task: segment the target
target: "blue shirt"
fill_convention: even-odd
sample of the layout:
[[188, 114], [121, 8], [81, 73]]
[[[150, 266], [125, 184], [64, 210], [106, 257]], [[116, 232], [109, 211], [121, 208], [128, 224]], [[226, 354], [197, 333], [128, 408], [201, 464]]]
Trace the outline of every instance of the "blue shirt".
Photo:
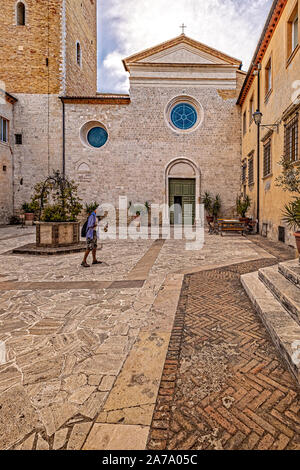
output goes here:
[[93, 239], [94, 233], [95, 228], [93, 228], [97, 225], [96, 212], [94, 212], [89, 216], [88, 221], [86, 238]]

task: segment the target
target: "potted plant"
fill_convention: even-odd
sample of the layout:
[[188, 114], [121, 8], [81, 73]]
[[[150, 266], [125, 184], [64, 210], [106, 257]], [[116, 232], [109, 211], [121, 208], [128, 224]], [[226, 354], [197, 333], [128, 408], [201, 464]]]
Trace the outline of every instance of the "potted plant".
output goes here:
[[216, 220], [218, 217], [221, 210], [222, 203], [221, 202], [221, 198], [219, 194], [217, 194], [212, 204], [212, 212], [214, 220]]
[[283, 220], [288, 226], [291, 230], [295, 230], [294, 237], [295, 235], [296, 244], [299, 255], [300, 253], [300, 197], [295, 197], [294, 200], [289, 203], [285, 205], [285, 208], [283, 214], [284, 215]]
[[284, 220], [291, 230], [295, 230], [294, 234], [298, 251], [300, 254], [300, 184], [300, 169], [299, 165], [295, 165], [295, 162], [283, 156], [279, 163], [282, 168], [282, 172], [280, 176], [276, 180], [276, 186], [281, 187], [283, 191], [288, 192], [295, 195], [293, 200], [288, 204], [286, 204], [283, 212]]
[[35, 214], [35, 208], [33, 203], [24, 203], [22, 206], [22, 210], [24, 214], [25, 218], [25, 224], [26, 222], [32, 225], [34, 220]]
[[240, 217], [240, 219], [239, 217], [240, 222], [245, 222], [243, 223], [248, 224], [250, 219], [246, 216], [246, 214], [248, 210], [251, 206], [251, 200], [249, 196], [247, 196], [241, 195], [237, 197], [236, 204], [236, 208], [237, 212]]
[[214, 219], [213, 212], [213, 203], [212, 196], [207, 192], [206, 191], [202, 199], [202, 203], [204, 206], [205, 210], [207, 214], [206, 218], [208, 223], [212, 223]]

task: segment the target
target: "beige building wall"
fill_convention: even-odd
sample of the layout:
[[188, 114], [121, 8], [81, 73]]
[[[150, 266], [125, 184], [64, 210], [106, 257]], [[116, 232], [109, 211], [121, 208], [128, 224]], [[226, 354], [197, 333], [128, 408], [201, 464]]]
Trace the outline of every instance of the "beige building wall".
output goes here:
[[[300, 4], [292, 0], [288, 0], [278, 24], [261, 62], [261, 85], [260, 89], [261, 103], [260, 109], [263, 114], [263, 124], [279, 123], [279, 133], [275, 130], [271, 133], [265, 128], [261, 128], [261, 140], [263, 140], [270, 134], [268, 139], [260, 143], [260, 226], [271, 240], [278, 241], [278, 226], [286, 228], [286, 243], [295, 246], [293, 232], [287, 228], [282, 219], [282, 212], [284, 205], [290, 201], [293, 195], [285, 192], [280, 188], [276, 186], [276, 179], [281, 173], [281, 166], [278, 164], [284, 153], [284, 136], [285, 116], [288, 110], [293, 107], [293, 102], [300, 93], [300, 54], [298, 46], [291, 57], [289, 46], [289, 21], [294, 10], [298, 5], [298, 15], [300, 11]], [[254, 102], [253, 110], [257, 110], [257, 87], [258, 81], [256, 76], [247, 94], [245, 101], [242, 106], [242, 117], [245, 112], [247, 119], [246, 132], [243, 136], [242, 155], [242, 162], [247, 162], [247, 169], [250, 155], [254, 155], [254, 184], [249, 184], [248, 179], [245, 183], [246, 191], [252, 199], [252, 205], [249, 214], [256, 220], [257, 208], [257, 127], [250, 117], [250, 103], [253, 96]], [[263, 177], [264, 151], [264, 144], [271, 139], [271, 173], [267, 177]], [[267, 78], [266, 69], [271, 57], [272, 64], [272, 90], [267, 96], [266, 92], [267, 86], [266, 82]]]

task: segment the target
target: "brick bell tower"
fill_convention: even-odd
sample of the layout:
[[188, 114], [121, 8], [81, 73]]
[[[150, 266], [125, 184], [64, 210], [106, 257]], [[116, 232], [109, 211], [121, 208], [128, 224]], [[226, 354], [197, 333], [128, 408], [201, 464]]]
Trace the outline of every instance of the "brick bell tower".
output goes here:
[[83, 96], [95, 95], [97, 85], [97, 0], [6, 0], [1, 7], [2, 13], [1, 18], [0, 41], [0, 79], [9, 93], [34, 94], [57, 94]]
[[13, 107], [13, 117], [9, 123], [10, 134], [9, 145], [12, 157], [12, 181], [14, 210], [18, 211], [22, 203], [30, 199], [35, 184], [57, 169], [63, 171], [65, 146], [64, 139], [64, 111], [60, 96], [95, 96], [97, 89], [97, 0], [6, 0], [1, 3], [0, 34], [0, 87], [17, 99]]

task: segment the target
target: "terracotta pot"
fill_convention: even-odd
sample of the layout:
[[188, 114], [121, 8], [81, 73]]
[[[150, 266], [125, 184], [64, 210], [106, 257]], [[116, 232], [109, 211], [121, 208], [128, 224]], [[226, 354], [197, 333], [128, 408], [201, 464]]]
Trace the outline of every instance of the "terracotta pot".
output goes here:
[[25, 221], [33, 221], [34, 219], [34, 213], [25, 213]]
[[299, 254], [300, 254], [300, 230], [299, 232], [295, 232], [294, 234], [296, 242], [297, 249]]

